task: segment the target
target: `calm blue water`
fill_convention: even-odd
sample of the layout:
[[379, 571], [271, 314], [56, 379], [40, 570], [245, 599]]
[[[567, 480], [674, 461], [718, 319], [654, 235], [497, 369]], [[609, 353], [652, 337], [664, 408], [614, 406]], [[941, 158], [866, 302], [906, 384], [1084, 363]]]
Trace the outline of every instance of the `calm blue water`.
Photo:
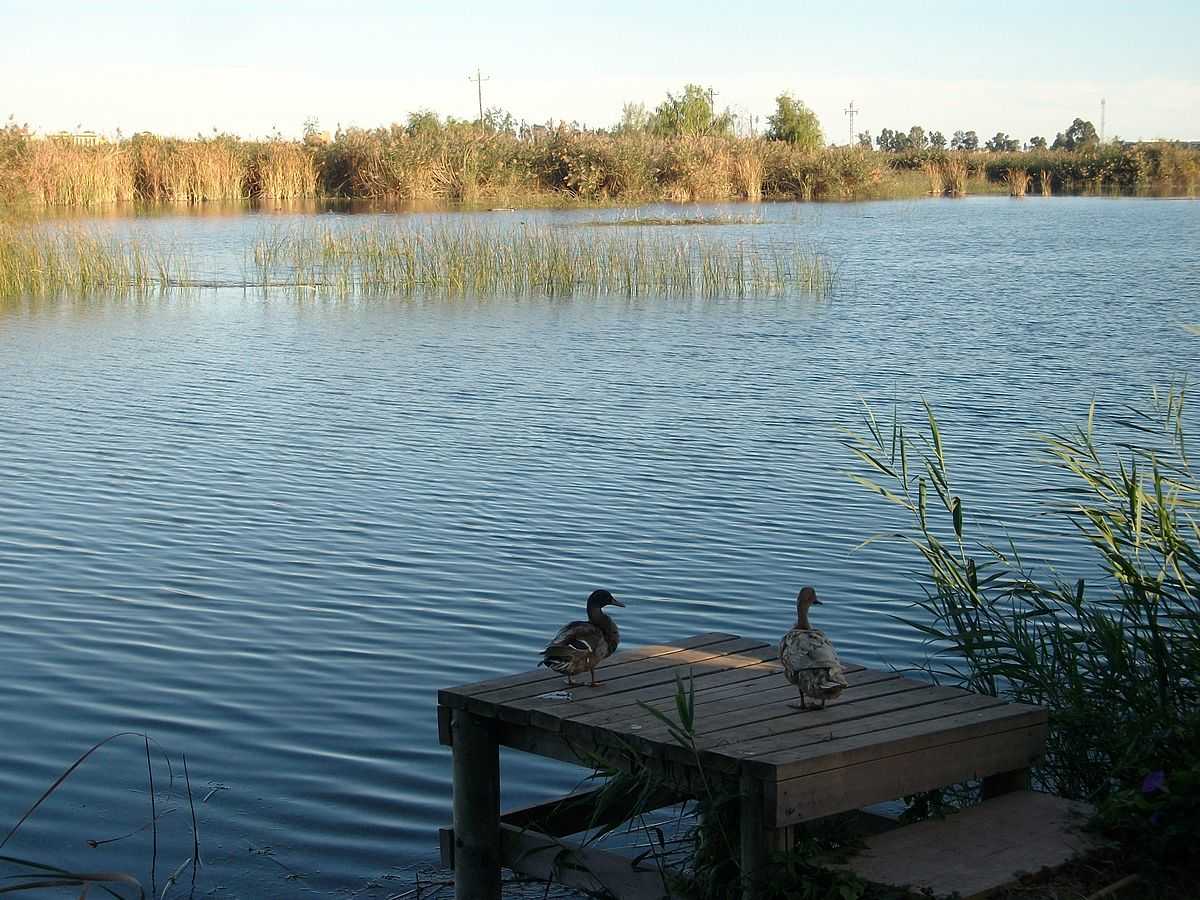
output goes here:
[[[148, 731], [172, 756], [175, 800], [160, 796], [158, 886], [191, 853], [190, 812], [180, 793], [180, 754], [187, 754], [204, 856], [198, 893], [219, 897], [388, 896], [405, 886], [405, 869], [435, 855], [435, 828], [449, 817], [449, 756], [436, 742], [435, 689], [529, 667], [547, 638], [600, 585], [629, 602], [618, 618], [630, 646], [714, 629], [773, 637], [790, 625], [796, 588], [811, 581], [825, 598], [820, 622], [851, 660], [902, 667], [921, 656], [913, 635], [892, 620], [918, 594], [915, 559], [896, 546], [854, 547], [897, 521], [843, 473], [853, 466], [838, 429], [860, 426], [860, 397], [886, 409], [927, 397], [941, 415], [954, 475], [971, 511], [1007, 522], [1027, 552], [1074, 578], [1094, 565], [1052, 520], [1032, 515], [1061, 478], [1037, 460], [1036, 433], [1075, 425], [1096, 397], [1102, 414], [1200, 368], [1200, 341], [1181, 326], [1200, 321], [1200, 205], [1193, 201], [1031, 197], [701, 210], [763, 215], [765, 224], [704, 229], [707, 238], [811, 244], [839, 264], [839, 290], [832, 300], [597, 299], [453, 301], [305, 301], [227, 289], [167, 300], [17, 303], [0, 311], [0, 835], [89, 744], [120, 730]], [[149, 819], [144, 746], [126, 738], [99, 751], [2, 851], [89, 868], [128, 869], [148, 881], [149, 832], [92, 849], [85, 844], [140, 829]], [[99, 226], [169, 239], [203, 259], [200, 274], [239, 273], [245, 240], [307, 217], [273, 212], [103, 221]], [[506, 802], [532, 801], [573, 786], [578, 772], [515, 755], [504, 762]], [[488, 222], [577, 222], [620, 212], [483, 214]]]

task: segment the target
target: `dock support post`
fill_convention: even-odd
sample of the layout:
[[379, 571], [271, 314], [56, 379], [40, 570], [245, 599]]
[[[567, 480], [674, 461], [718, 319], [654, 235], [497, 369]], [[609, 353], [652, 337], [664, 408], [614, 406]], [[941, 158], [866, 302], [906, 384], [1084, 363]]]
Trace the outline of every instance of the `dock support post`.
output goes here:
[[456, 900], [501, 900], [499, 752], [493, 722], [457, 708], [452, 715], [454, 865]]
[[985, 776], [982, 781], [982, 800], [986, 800], [1009, 793], [1030, 789], [1031, 777], [1029, 768], [1022, 768]]
[[739, 821], [740, 829], [740, 862], [743, 900], [756, 900], [762, 894], [761, 885], [769, 857], [771, 842], [766, 827], [764, 785], [759, 779], [747, 774], [741, 774], [739, 787], [740, 801]]

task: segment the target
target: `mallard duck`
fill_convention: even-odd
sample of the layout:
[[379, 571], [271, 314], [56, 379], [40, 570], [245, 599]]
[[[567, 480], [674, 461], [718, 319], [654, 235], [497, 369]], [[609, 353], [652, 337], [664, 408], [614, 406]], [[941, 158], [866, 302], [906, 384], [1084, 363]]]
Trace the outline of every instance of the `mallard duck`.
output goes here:
[[805, 698], [819, 699], [821, 709], [827, 700], [834, 699], [849, 685], [832, 642], [819, 630], [812, 628], [809, 622], [808, 613], [810, 606], [822, 604], [812, 587], [806, 586], [797, 595], [797, 620], [795, 626], [782, 637], [779, 654], [787, 680], [796, 686], [800, 694], [800, 704], [789, 704], [803, 710], [808, 709]]
[[587, 621], [573, 621], [562, 627], [543, 652], [543, 658], [540, 664], [567, 676], [568, 686], [574, 686], [573, 676], [586, 671], [591, 674], [591, 686], [597, 686], [594, 671], [596, 665], [616, 651], [619, 641], [619, 630], [614, 620], [602, 610], [609, 605], [624, 607], [624, 603], [616, 599], [608, 590], [595, 590], [589, 596], [587, 602]]

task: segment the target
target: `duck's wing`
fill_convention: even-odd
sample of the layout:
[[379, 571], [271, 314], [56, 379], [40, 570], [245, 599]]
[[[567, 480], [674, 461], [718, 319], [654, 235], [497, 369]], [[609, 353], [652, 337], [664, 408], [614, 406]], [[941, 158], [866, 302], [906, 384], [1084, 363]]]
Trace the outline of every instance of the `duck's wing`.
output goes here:
[[604, 638], [603, 634], [598, 627], [588, 621], [573, 621], [562, 627], [550, 642], [547, 648], [554, 647], [568, 648], [584, 653], [594, 652]]
[[826, 670], [829, 678], [842, 684], [846, 683], [842, 666], [831, 641], [820, 631], [813, 629], [808, 630], [794, 629], [784, 635], [780, 645], [780, 659], [788, 678], [794, 682], [798, 673], [813, 670]]

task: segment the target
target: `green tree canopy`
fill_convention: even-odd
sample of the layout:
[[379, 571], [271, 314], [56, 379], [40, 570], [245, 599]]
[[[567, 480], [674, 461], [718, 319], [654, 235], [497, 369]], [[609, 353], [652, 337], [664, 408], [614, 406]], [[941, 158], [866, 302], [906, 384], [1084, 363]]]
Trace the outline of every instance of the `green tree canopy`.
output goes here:
[[1098, 144], [1098, 137], [1095, 127], [1091, 122], [1077, 117], [1065, 132], [1058, 133], [1051, 149], [1065, 149], [1071, 151]]
[[907, 136], [908, 149], [919, 151], [926, 150], [930, 142], [926, 136], [924, 128], [918, 125], [914, 125], [910, 129]]
[[786, 91], [776, 98], [776, 110], [768, 119], [768, 130], [766, 135], [768, 139], [786, 141], [807, 150], [814, 150], [822, 146], [824, 140], [818, 117], [805, 104]]
[[1039, 136], [1034, 136], [1029, 139], [1029, 145], [1030, 149], [1045, 149], [1047, 146], [1047, 141], [1045, 137]]
[[947, 145], [947, 140], [943, 133], [935, 130], [930, 133], [929, 138], [929, 142], [931, 147], [936, 150], [944, 150]]
[[1009, 137], [1005, 132], [997, 132], [996, 135], [985, 143], [985, 148], [990, 151], [997, 152], [1018, 150], [1020, 146], [1019, 140]]
[[975, 130], [967, 131], [958, 130], [954, 132], [950, 143], [951, 149], [971, 151], [977, 150], [979, 146], [979, 140]]
[[668, 94], [666, 100], [658, 106], [649, 121], [649, 129], [657, 135], [667, 137], [708, 133], [727, 135], [732, 132], [732, 115], [727, 111], [719, 116], [715, 115], [709, 92], [698, 84], [688, 84], [681, 95]]

